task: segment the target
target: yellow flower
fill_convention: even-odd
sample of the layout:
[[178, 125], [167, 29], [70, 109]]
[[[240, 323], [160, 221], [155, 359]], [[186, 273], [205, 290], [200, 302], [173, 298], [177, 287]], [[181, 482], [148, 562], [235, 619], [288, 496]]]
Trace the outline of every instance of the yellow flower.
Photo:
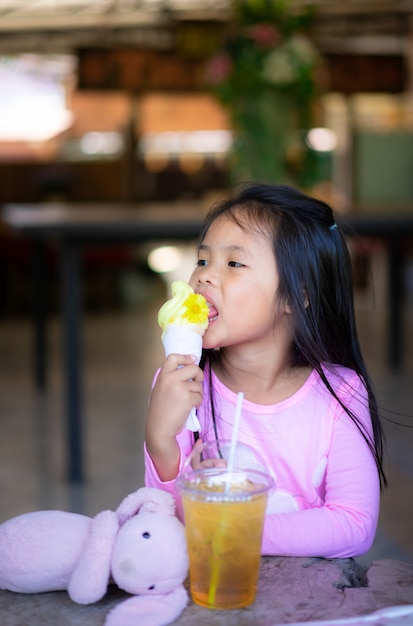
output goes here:
[[183, 304], [185, 311], [182, 315], [182, 318], [186, 319], [191, 324], [198, 325], [202, 325], [208, 322], [208, 315], [209, 309], [206, 300], [202, 295], [198, 294], [190, 294], [185, 300]]

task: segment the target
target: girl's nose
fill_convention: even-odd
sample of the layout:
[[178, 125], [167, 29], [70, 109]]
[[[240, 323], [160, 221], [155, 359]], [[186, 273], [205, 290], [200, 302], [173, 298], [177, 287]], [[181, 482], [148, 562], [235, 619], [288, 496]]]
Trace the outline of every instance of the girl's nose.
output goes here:
[[201, 276], [202, 277], [198, 277], [197, 282], [198, 285], [203, 286], [210, 284], [210, 280], [209, 282], [208, 278]]
[[212, 285], [215, 281], [214, 273], [212, 268], [209, 264], [198, 269], [197, 281], [199, 285]]

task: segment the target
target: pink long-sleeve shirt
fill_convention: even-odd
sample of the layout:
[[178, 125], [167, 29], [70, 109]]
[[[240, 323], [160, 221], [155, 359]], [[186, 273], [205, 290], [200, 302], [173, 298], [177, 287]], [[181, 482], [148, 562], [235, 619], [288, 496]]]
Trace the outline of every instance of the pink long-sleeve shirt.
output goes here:
[[[244, 399], [238, 439], [255, 448], [264, 459], [275, 481], [275, 487], [269, 497], [263, 532], [262, 555], [317, 556], [329, 558], [356, 556], [367, 552], [373, 541], [378, 519], [380, 492], [378, 473], [373, 456], [357, 427], [325, 387], [314, 370], [302, 387], [288, 399], [273, 405], [259, 405]], [[333, 374], [326, 369], [326, 374], [338, 396], [357, 416], [371, 440], [372, 428], [365, 388], [356, 374], [348, 369], [336, 366]], [[231, 439], [237, 395], [224, 386], [212, 372], [212, 380], [219, 438]], [[173, 494], [177, 501], [178, 514], [182, 517], [181, 503], [175, 489], [175, 481], [162, 482], [145, 448], [146, 485], [163, 489]], [[197, 413], [202, 427], [201, 439], [205, 441], [215, 439], [210, 412], [208, 374], [204, 382], [204, 400]], [[193, 433], [184, 429], [177, 438], [181, 453], [180, 468], [193, 446]]]

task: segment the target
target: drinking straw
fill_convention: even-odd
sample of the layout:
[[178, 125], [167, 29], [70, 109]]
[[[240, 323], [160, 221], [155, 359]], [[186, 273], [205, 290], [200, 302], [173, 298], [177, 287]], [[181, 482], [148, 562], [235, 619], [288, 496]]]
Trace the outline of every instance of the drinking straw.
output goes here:
[[[237, 396], [237, 401], [232, 434], [230, 448], [229, 456], [227, 466], [228, 477], [232, 473], [234, 466], [235, 454], [238, 437], [239, 427], [244, 396], [244, 392], [239, 392]], [[227, 479], [226, 490], [228, 490], [229, 484]]]
[[[235, 454], [238, 437], [239, 427], [244, 396], [244, 392], [238, 392], [237, 401], [230, 447], [229, 457], [227, 464], [225, 480], [225, 492], [229, 491], [230, 487], [230, 476], [234, 468]], [[222, 530], [225, 520], [226, 509], [223, 506], [220, 526], [218, 529], [218, 536], [215, 545], [218, 547], [212, 567], [210, 584], [208, 592], [208, 605], [212, 607], [214, 606], [220, 571], [219, 570], [219, 563], [218, 561], [222, 547]]]

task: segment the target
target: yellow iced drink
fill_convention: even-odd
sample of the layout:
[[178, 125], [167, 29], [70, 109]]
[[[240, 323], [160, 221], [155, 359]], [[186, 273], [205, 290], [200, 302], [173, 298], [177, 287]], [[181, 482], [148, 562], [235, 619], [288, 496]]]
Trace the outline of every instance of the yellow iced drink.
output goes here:
[[179, 485], [182, 495], [189, 557], [190, 589], [193, 600], [203, 606], [216, 609], [228, 609], [239, 608], [251, 604], [255, 597], [259, 571], [263, 525], [267, 500], [267, 492], [273, 481], [267, 474], [251, 470], [230, 473], [236, 484], [228, 484], [219, 479], [220, 475], [226, 475], [225, 469], [212, 468], [199, 471], [179, 481]]

